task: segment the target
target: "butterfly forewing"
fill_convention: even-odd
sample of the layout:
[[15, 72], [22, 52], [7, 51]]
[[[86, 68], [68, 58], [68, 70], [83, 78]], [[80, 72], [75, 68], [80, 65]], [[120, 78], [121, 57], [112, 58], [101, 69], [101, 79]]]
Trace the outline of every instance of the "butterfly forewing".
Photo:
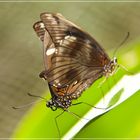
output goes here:
[[55, 50], [55, 46], [54, 43], [53, 43], [51, 38], [48, 32], [45, 27], [43, 22], [41, 21], [37, 21], [39, 22], [36, 22], [33, 26], [34, 29], [40, 39], [43, 43], [43, 54], [44, 60], [45, 70], [49, 70], [51, 68], [51, 64], [52, 64], [51, 60], [53, 53], [49, 55], [47, 55], [47, 50], [49, 54], [50, 51], [51, 53], [51, 50]]
[[97, 79], [103, 75], [104, 67], [106, 65], [111, 61], [108, 56], [96, 41], [87, 33], [83, 31], [77, 26], [66, 19], [61, 14], [45, 13], [40, 14], [41, 21], [35, 23], [34, 28], [37, 34], [43, 42], [44, 50], [44, 56], [45, 70], [39, 76], [48, 80], [49, 85], [52, 95], [59, 96], [69, 95], [73, 98], [79, 97], [82, 92], [88, 87]]
[[[78, 27], [74, 24], [65, 19], [62, 15], [58, 14], [43, 13], [42, 15], [41, 13], [41, 19], [52, 40], [54, 44], [56, 49], [54, 54], [53, 55], [51, 60], [52, 66], [44, 75], [50, 83], [50, 84], [54, 84], [57, 86], [62, 86], [70, 84], [70, 83], [76, 81], [74, 80], [80, 81], [86, 78], [86, 74], [94, 73], [94, 74], [99, 72], [103, 70], [103, 66], [109, 62], [110, 60], [103, 50], [95, 40], [88, 34], [84, 32]], [[49, 38], [44, 38], [44, 41], [48, 39]], [[45, 42], [43, 46], [46, 46]], [[44, 61], [48, 61], [46, 58]]]

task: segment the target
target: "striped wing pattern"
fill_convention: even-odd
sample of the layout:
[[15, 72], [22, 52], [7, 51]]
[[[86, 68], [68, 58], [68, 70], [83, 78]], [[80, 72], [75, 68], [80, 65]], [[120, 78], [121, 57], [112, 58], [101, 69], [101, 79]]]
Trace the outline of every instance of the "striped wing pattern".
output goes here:
[[41, 21], [36, 22], [33, 27], [40, 39], [43, 43], [44, 49], [44, 59], [45, 69], [40, 75], [40, 77], [42, 77], [46, 79], [55, 94], [56, 95], [60, 95], [64, 96], [65, 94], [70, 95], [68, 94], [78, 97], [82, 92], [84, 90], [88, 87], [97, 79], [103, 75], [104, 65], [107, 65], [110, 61], [109, 57], [108, 56], [96, 41], [87, 33], [83, 31], [78, 27], [77, 26], [66, 19], [60, 14], [47, 13], [43, 13], [40, 15]]

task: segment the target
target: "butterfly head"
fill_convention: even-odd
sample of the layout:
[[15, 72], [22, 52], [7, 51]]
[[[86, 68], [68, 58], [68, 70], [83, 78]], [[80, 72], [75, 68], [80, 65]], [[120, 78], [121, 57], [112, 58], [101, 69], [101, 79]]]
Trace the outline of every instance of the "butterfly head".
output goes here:
[[117, 59], [115, 56], [108, 64], [104, 66], [104, 75], [107, 77], [113, 75], [116, 70], [118, 66]]
[[49, 100], [46, 104], [46, 106], [50, 108], [54, 111], [58, 109], [56, 108], [62, 108], [63, 110], [67, 110], [68, 107], [71, 106], [71, 100], [67, 98], [63, 97], [56, 97], [58, 98], [53, 98]]

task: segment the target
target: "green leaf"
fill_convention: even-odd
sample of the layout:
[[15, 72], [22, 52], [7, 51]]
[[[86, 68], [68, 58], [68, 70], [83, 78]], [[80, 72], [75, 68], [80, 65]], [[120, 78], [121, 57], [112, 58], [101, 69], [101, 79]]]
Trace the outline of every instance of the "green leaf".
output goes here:
[[122, 89], [120, 89], [113, 97], [109, 102], [108, 107], [110, 107], [119, 101], [120, 98], [124, 90]]

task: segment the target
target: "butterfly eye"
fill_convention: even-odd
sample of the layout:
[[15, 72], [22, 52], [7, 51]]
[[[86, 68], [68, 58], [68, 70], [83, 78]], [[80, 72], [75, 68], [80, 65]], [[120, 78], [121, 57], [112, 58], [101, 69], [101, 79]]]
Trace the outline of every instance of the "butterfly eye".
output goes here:
[[113, 61], [115, 65], [116, 63], [117, 65], [117, 58], [115, 56]]

